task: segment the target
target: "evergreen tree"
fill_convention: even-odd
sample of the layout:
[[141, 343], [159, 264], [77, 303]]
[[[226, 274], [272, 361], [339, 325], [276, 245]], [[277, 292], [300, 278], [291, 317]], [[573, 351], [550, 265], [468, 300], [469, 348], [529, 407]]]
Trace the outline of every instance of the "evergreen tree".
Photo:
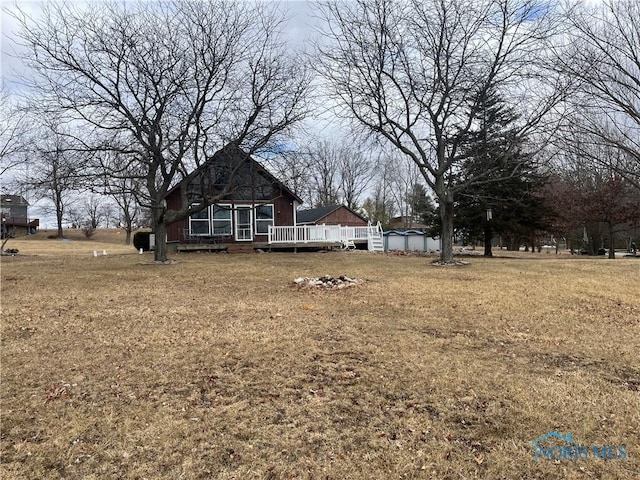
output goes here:
[[437, 210], [431, 197], [428, 193], [424, 185], [420, 183], [416, 183], [407, 196], [406, 202], [409, 206], [411, 214], [411, 225], [407, 225], [411, 227], [413, 223], [421, 224], [431, 226], [436, 219], [437, 214]]
[[492, 256], [491, 243], [493, 236], [497, 234], [507, 237], [510, 241], [510, 248], [518, 248], [521, 243], [533, 243], [536, 232], [544, 229], [551, 211], [544, 203], [541, 192], [545, 182], [545, 175], [541, 174], [533, 155], [523, 150], [527, 138], [519, 137], [514, 125], [518, 117], [503, 103], [497, 92], [489, 92], [484, 102], [478, 127], [469, 133], [461, 154], [460, 170], [455, 173], [457, 182], [464, 182], [471, 177], [476, 179], [459, 196], [454, 223], [457, 231], [469, 242], [482, 239], [484, 243], [484, 256]]

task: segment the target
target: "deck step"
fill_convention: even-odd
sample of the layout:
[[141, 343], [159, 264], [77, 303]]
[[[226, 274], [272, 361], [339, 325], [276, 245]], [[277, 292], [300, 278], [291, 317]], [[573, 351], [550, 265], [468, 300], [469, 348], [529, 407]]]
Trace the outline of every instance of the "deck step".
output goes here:
[[384, 252], [384, 245], [382, 236], [376, 235], [371, 235], [369, 241], [369, 251], [378, 252]]

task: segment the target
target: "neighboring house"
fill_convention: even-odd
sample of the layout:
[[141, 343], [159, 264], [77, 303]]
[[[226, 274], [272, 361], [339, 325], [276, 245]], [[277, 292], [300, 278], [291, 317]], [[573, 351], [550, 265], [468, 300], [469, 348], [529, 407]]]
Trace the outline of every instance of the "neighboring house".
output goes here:
[[[169, 225], [167, 231], [167, 243], [190, 244], [199, 243], [232, 245], [237, 244], [260, 246], [267, 245], [269, 226], [296, 225], [296, 208], [303, 202], [300, 198], [247, 154], [237, 147], [226, 147], [215, 154], [212, 160], [191, 175], [187, 190], [189, 196], [195, 204], [204, 188], [206, 195], [219, 195], [220, 199], [215, 204], [188, 218]], [[171, 190], [165, 198], [168, 209], [180, 209], [182, 205], [181, 193], [178, 185]]]
[[423, 230], [429, 228], [429, 226], [423, 223], [412, 216], [400, 216], [391, 218], [389, 224], [392, 229], [402, 230], [404, 229]]
[[331, 206], [321, 207], [312, 209], [298, 210], [297, 215], [297, 225], [336, 225], [357, 227], [362, 226], [368, 226], [367, 220], [351, 209], [343, 205], [333, 205]]
[[25, 235], [29, 233], [35, 233], [39, 226], [39, 219], [33, 219], [28, 217], [28, 203], [24, 197], [17, 195], [0, 195], [1, 228], [0, 233], [3, 239], [8, 234], [14, 236], [18, 236]]

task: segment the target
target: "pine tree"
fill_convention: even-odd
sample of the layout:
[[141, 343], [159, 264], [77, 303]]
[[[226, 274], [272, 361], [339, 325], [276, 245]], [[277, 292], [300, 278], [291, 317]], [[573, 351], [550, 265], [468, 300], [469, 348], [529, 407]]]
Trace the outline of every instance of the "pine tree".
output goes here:
[[478, 128], [469, 133], [465, 147], [461, 153], [461, 169], [455, 173], [457, 182], [465, 182], [471, 178], [475, 178], [459, 197], [456, 207], [456, 217], [454, 221], [457, 230], [469, 242], [484, 239], [484, 256], [492, 256], [491, 242], [494, 235], [499, 234], [511, 239], [510, 248], [518, 248], [521, 243], [529, 243], [535, 236], [536, 232], [544, 229], [551, 211], [545, 204], [540, 193], [545, 183], [545, 176], [540, 171], [533, 156], [523, 149], [527, 138], [520, 137], [515, 128], [511, 127], [517, 120], [517, 115], [507, 107], [496, 92], [490, 92], [483, 104], [483, 110]]

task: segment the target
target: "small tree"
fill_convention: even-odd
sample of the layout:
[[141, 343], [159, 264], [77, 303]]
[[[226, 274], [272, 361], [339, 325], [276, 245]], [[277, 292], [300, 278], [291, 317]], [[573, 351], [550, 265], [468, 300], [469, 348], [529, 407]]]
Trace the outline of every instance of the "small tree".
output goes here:
[[90, 220], [86, 220], [81, 226], [81, 230], [86, 238], [90, 238], [94, 236], [96, 232], [96, 226], [95, 228]]

